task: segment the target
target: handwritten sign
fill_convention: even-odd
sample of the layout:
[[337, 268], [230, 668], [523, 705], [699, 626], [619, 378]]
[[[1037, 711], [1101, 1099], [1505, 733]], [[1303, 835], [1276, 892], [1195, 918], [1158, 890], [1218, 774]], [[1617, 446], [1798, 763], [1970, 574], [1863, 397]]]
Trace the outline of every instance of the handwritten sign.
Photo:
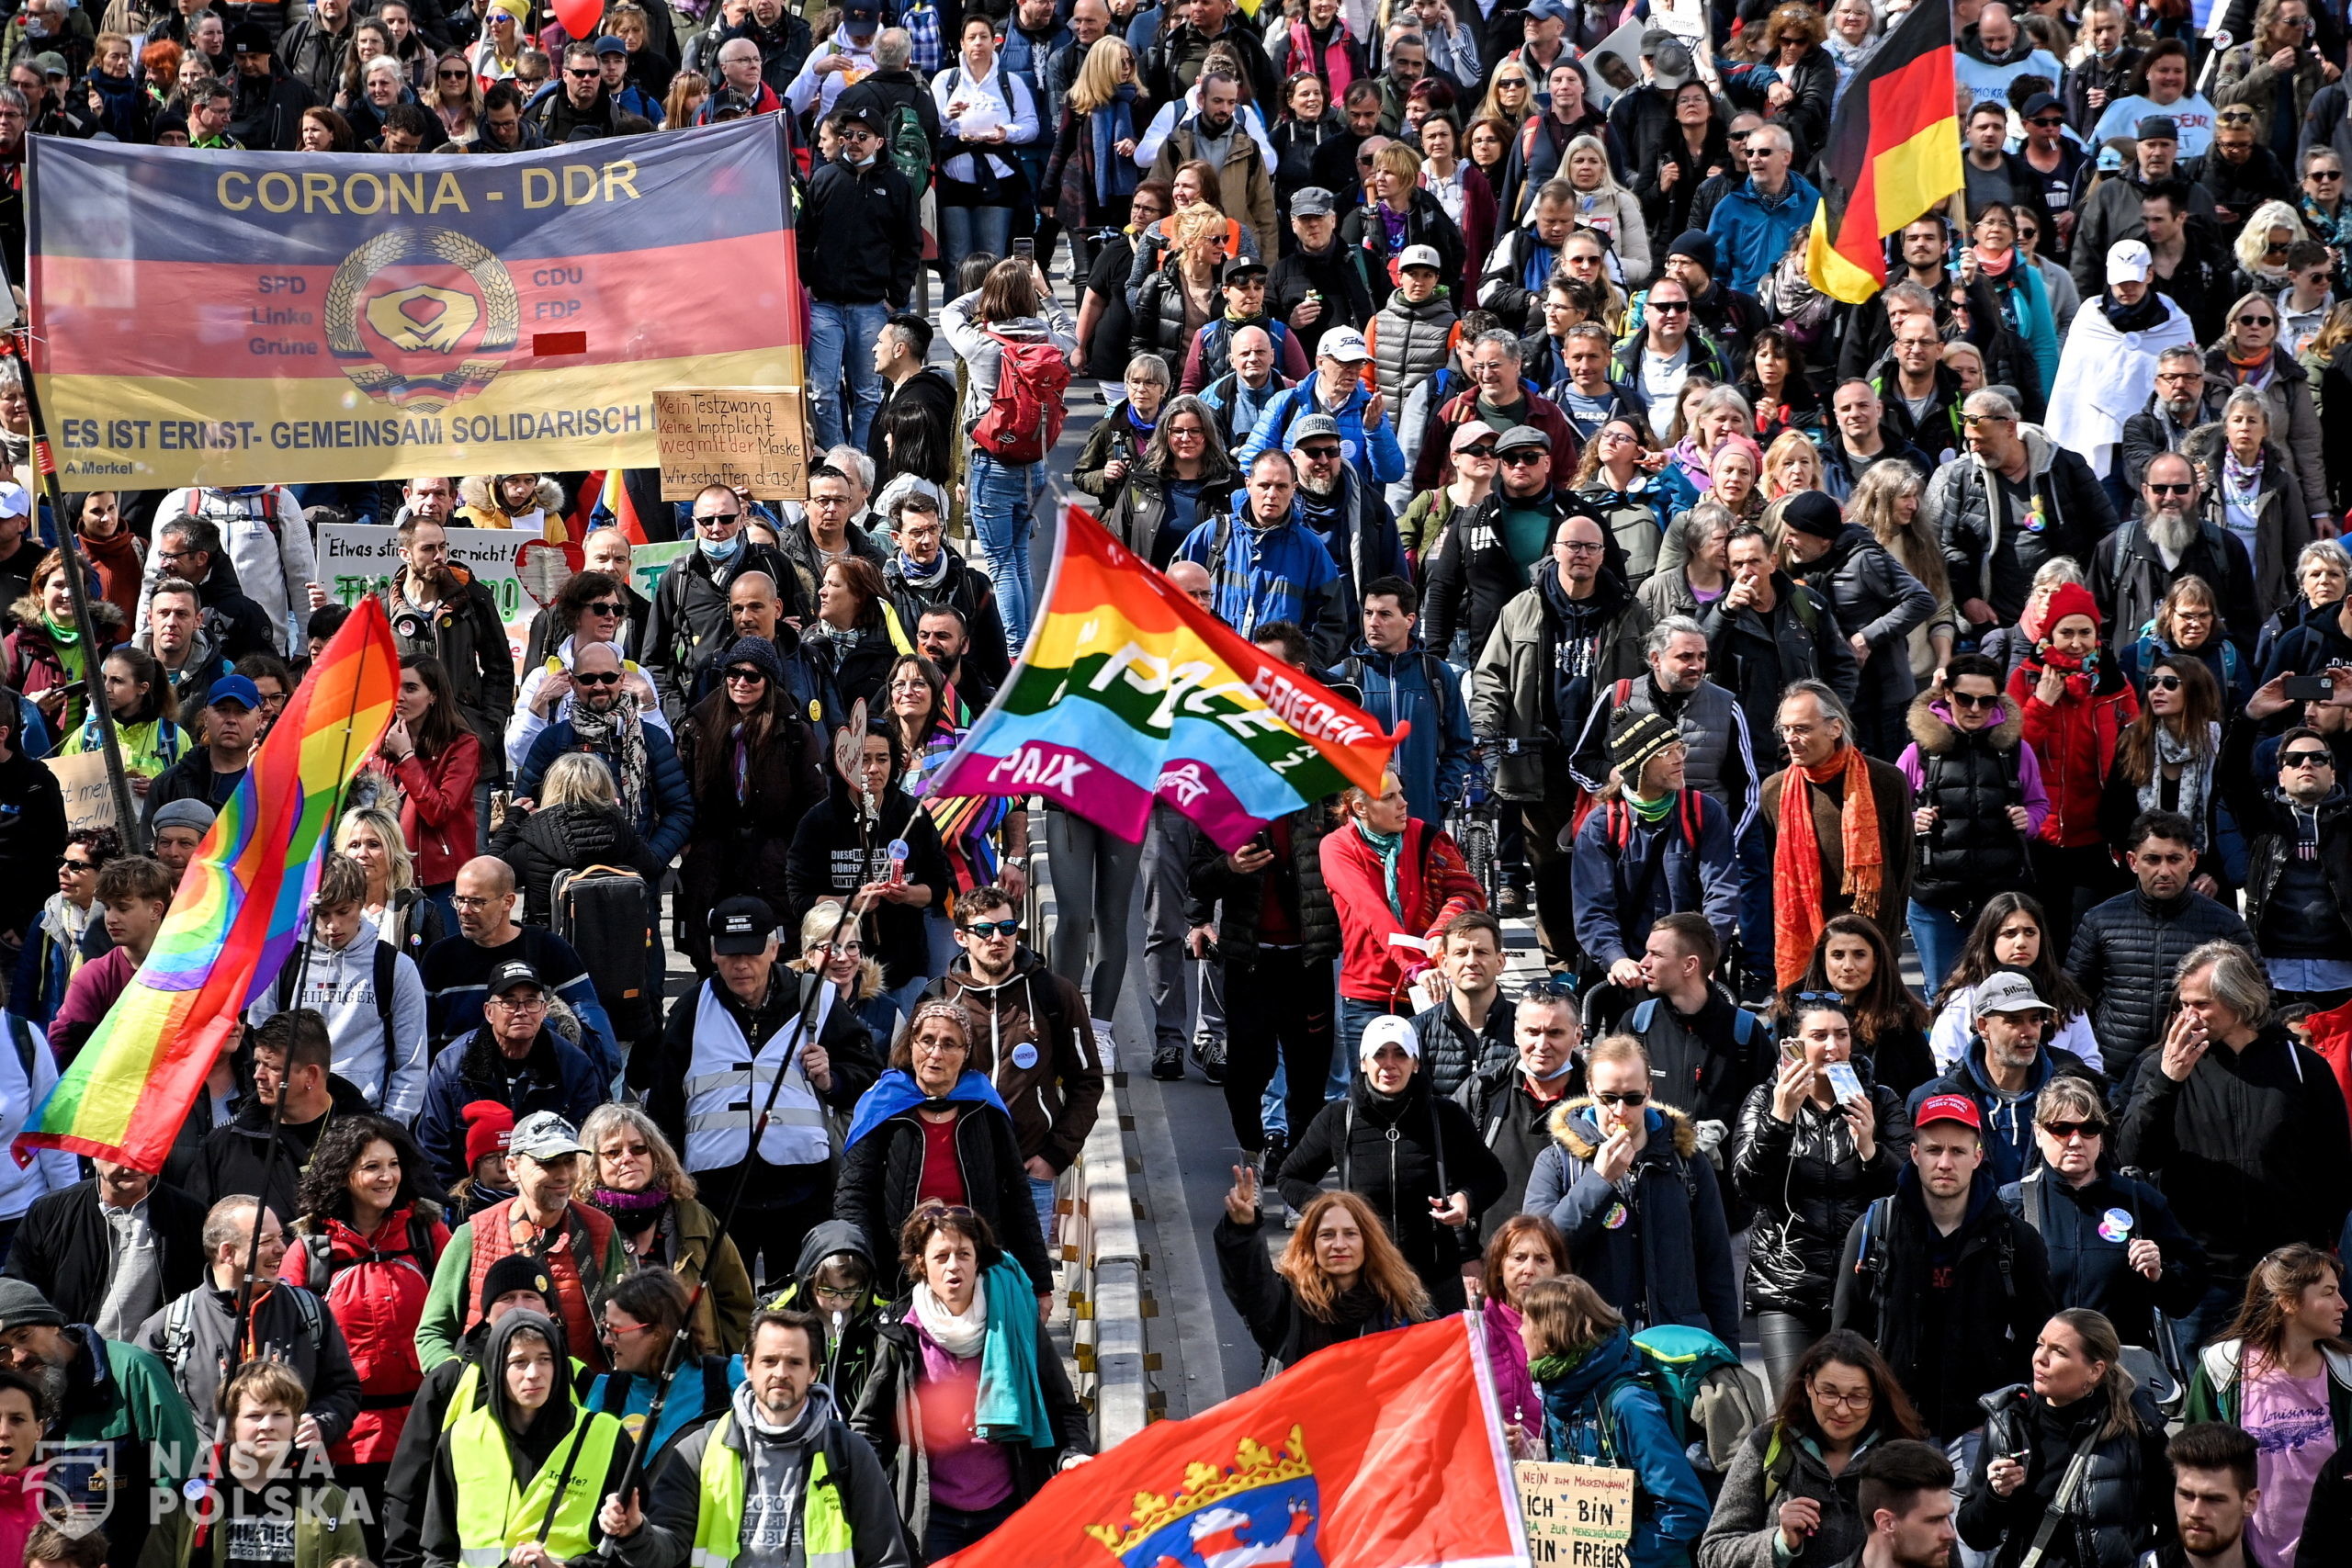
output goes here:
[[1634, 1477], [1632, 1471], [1559, 1462], [1519, 1461], [1515, 1467], [1531, 1561], [1538, 1568], [1625, 1568], [1634, 1519]]
[[807, 499], [808, 447], [802, 393], [797, 390], [705, 389], [655, 391], [662, 499], [690, 502], [704, 486], [715, 483], [741, 488], [758, 499]]
[[119, 826], [102, 751], [49, 758], [45, 761], [56, 776], [63, 795], [68, 831]]
[[[398, 533], [389, 526], [371, 525], [324, 525], [318, 531], [319, 578], [335, 602], [349, 606], [381, 590], [394, 572], [404, 570]], [[540, 537], [537, 534], [510, 530], [450, 527], [446, 530], [451, 560], [463, 567], [492, 593], [501, 621], [528, 620], [538, 609], [517, 579], [516, 559], [519, 547]]]

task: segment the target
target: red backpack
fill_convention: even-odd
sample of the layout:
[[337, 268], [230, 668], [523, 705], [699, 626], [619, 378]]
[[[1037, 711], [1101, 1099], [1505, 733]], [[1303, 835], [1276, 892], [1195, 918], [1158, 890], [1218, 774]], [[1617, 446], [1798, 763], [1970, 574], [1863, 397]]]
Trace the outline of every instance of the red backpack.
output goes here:
[[1058, 439], [1065, 422], [1064, 396], [1071, 378], [1067, 358], [1049, 342], [1012, 340], [993, 331], [985, 334], [1000, 346], [998, 377], [989, 406], [972, 431], [972, 440], [993, 458], [1006, 464], [1033, 464], [1042, 461]]

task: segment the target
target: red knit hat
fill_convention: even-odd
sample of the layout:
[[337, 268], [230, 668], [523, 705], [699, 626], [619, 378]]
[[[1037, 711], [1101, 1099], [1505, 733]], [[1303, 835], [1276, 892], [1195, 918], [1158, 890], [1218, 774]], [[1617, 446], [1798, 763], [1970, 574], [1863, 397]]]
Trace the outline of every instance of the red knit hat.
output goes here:
[[2103, 622], [2095, 600], [2088, 589], [2078, 583], [2064, 583], [2052, 594], [2041, 623], [2045, 635], [2049, 635], [2067, 616], [2079, 615], [2088, 617], [2096, 627]]
[[504, 1155], [516, 1121], [510, 1107], [494, 1100], [480, 1100], [463, 1105], [461, 1115], [466, 1123], [465, 1157], [469, 1173], [485, 1156]]

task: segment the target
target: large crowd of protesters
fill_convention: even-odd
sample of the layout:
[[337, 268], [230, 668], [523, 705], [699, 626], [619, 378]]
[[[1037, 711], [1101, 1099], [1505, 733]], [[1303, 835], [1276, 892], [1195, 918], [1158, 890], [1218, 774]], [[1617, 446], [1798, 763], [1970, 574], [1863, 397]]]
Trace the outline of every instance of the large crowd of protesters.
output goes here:
[[[1885, 286], [1858, 305], [1819, 292], [1806, 259], [1841, 97], [1890, 91], [1871, 64], [1900, 5], [1594, 6], [1584, 0], [1013, 0], [616, 2], [580, 38], [526, 0], [20, 5], [0, 33], [0, 255], [23, 279], [28, 135], [277, 153], [496, 154], [777, 115], [787, 130], [807, 331], [809, 493], [658, 500], [651, 472], [444, 474], [382, 482], [38, 494], [18, 362], [0, 360], [0, 1137], [13, 1139], [130, 986], [203, 840], [347, 607], [322, 579], [321, 526], [383, 527], [399, 558], [379, 592], [401, 653], [397, 715], [341, 805], [301, 943], [258, 993], [156, 1171], [19, 1143], [0, 1177], [0, 1568], [542, 1568], [602, 1554], [633, 1568], [908, 1568], [980, 1540], [1095, 1444], [1050, 1322], [1071, 1173], [1118, 1066], [1224, 1100], [1233, 1185], [1208, 1226], [1229, 1318], [1273, 1373], [1324, 1347], [1469, 1309], [1511, 1452], [1633, 1471], [1634, 1568], [2335, 1568], [2352, 1561], [2352, 1358], [2342, 1280], [2352, 1211], [2352, 629], [2348, 17], [2323, 0], [2235, 0], [2206, 33], [2177, 0], [1952, 6], [1961, 190], [1886, 239]], [[1325, 680], [1402, 739], [1379, 785], [1306, 805], [1227, 853], [1164, 803], [1137, 845], [1041, 800], [937, 798], [922, 788], [1010, 679], [1040, 607], [1032, 546], [1065, 492], [1261, 654]], [[450, 549], [453, 529], [512, 530], [576, 550], [575, 570], [521, 626]], [[74, 828], [51, 761], [114, 749], [137, 819]]]

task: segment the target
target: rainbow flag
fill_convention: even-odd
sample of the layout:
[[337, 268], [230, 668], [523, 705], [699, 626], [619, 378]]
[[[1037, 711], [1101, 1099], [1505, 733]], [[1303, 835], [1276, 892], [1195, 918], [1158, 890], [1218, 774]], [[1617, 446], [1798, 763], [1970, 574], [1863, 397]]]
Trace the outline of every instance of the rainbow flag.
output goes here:
[[398, 683], [398, 651], [380, 602], [364, 598], [298, 688], [202, 842], [145, 962], [28, 1124], [22, 1140], [159, 1171], [218, 1052], [233, 1042], [243, 1008], [276, 976], [300, 938], [334, 811], [390, 721]]
[[1354, 784], [1375, 790], [1402, 728], [1396, 737], [1310, 676], [1260, 651], [1191, 600], [1111, 536], [1095, 518], [1073, 504], [1062, 515], [1055, 567], [1023, 653], [992, 705], [922, 789], [926, 797], [1043, 795], [1132, 843], [1142, 840], [1155, 798], [1170, 804], [1228, 852], [1245, 843], [1264, 823]]

